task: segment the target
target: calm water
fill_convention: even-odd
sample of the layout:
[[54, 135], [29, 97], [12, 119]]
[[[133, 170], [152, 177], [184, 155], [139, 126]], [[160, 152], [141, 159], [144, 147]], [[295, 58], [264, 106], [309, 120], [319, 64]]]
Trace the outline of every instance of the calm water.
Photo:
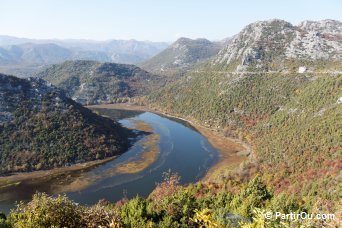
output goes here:
[[[14, 201], [19, 200], [28, 200], [34, 191], [45, 191], [49, 193], [58, 188], [70, 198], [77, 202], [87, 205], [97, 203], [100, 199], [104, 199], [114, 202], [126, 196], [129, 198], [139, 195], [145, 197], [153, 190], [157, 182], [161, 182], [163, 173], [168, 171], [177, 172], [181, 177], [181, 183], [184, 184], [194, 182], [203, 177], [208, 169], [218, 160], [218, 153], [208, 142], [204, 137], [190, 126], [181, 121], [167, 118], [162, 116], [147, 112], [141, 112], [105, 109], [97, 109], [100, 113], [120, 121], [123, 125], [128, 127], [132, 126], [132, 120], [139, 120], [149, 124], [155, 133], [160, 135], [159, 147], [160, 152], [155, 162], [144, 170], [140, 172], [132, 174], [107, 174], [117, 166], [136, 158], [143, 150], [138, 142], [134, 145], [125, 153], [116, 159], [92, 169], [74, 174], [73, 178], [82, 181], [86, 180], [90, 183], [84, 189], [74, 192], [63, 191], [63, 184], [57, 184], [60, 179], [53, 180], [48, 183], [45, 182], [31, 183], [21, 186], [21, 184], [8, 190], [8, 192], [0, 188], [0, 211], [8, 212], [9, 208], [13, 207]], [[144, 140], [142, 135], [140, 140]]]

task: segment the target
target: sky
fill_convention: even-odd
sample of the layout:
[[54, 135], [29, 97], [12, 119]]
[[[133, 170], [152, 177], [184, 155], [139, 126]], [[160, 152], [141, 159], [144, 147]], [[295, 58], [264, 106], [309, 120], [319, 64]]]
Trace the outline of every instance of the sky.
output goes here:
[[229, 37], [239, 32], [244, 26], [256, 21], [277, 18], [286, 20], [295, 25], [304, 20], [312, 20], [333, 19], [342, 21], [342, 0], [336, 0], [206, 0], [0, 0], [0, 35], [6, 35], [29, 38], [42, 39], [50, 39], [54, 38], [61, 39], [90, 39], [94, 40], [129, 39], [171, 42], [180, 37], [199, 38], [206, 38], [212, 40], [218, 40]]

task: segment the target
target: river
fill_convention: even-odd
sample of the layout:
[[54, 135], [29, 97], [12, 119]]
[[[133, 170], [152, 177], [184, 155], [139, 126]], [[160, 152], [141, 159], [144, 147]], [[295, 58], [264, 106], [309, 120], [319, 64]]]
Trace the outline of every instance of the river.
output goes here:
[[93, 109], [98, 113], [119, 121], [123, 126], [135, 129], [142, 126], [142, 130], [149, 131], [149, 134], [143, 134], [136, 139], [132, 147], [126, 152], [117, 158], [92, 168], [68, 173], [63, 175], [57, 175], [46, 180], [28, 180], [5, 186], [0, 186], [0, 211], [8, 213], [9, 209], [14, 207], [15, 201], [24, 200], [29, 200], [34, 192], [38, 191], [42, 191], [52, 195], [61, 194], [65, 194], [71, 199], [81, 204], [90, 205], [95, 203], [102, 199], [114, 202], [126, 197], [130, 198], [138, 195], [144, 197], [148, 196], [153, 190], [158, 182], [163, 181], [163, 173], [170, 171], [176, 173], [181, 177], [181, 183], [184, 184], [196, 182], [204, 176], [210, 167], [218, 161], [219, 154], [217, 150], [209, 144], [206, 138], [185, 122], [156, 114], [148, 112], [110, 109]]

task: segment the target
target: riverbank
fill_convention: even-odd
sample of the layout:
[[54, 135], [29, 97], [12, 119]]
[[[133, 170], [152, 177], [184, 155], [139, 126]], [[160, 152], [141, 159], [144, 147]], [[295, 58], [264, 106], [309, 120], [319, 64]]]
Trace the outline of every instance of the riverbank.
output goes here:
[[96, 181], [105, 177], [117, 174], [134, 173], [140, 172], [148, 167], [157, 159], [159, 152], [158, 144], [159, 142], [159, 135], [153, 133], [152, 127], [143, 121], [132, 121], [133, 126], [131, 129], [137, 130], [145, 133], [143, 140], [139, 140], [139, 144], [143, 150], [138, 157], [133, 160], [119, 165], [113, 169], [99, 176], [88, 178], [83, 177], [87, 171], [107, 163], [117, 158], [119, 156], [115, 156], [100, 160], [91, 161], [83, 163], [75, 164], [65, 167], [54, 168], [49, 170], [43, 170], [28, 172], [14, 173], [8, 176], [4, 176], [0, 177], [0, 202], [6, 199], [6, 195], [8, 191], [19, 186], [23, 186], [46, 185], [46, 186], [43, 190], [52, 194], [57, 194], [63, 192], [72, 192], [79, 191], [89, 186]]
[[[105, 159], [86, 162], [85, 163], [75, 164], [71, 166], [65, 167], [56, 168], [48, 170], [43, 170], [24, 173], [13, 173], [13, 175], [0, 177], [0, 191], [1, 195], [0, 198], [0, 202], [6, 198], [6, 193], [10, 189], [15, 188], [19, 185], [30, 186], [39, 183], [45, 183], [47, 184], [57, 179], [65, 180], [65, 179], [69, 178], [73, 175], [79, 175], [80, 172], [83, 172], [101, 165], [114, 160], [118, 156], [114, 156]], [[59, 193], [56, 188], [52, 193]], [[32, 189], [28, 189], [29, 192]]]
[[159, 110], [151, 109], [146, 106], [141, 106], [129, 104], [123, 103], [125, 104], [110, 104], [96, 105], [88, 106], [88, 108], [98, 108], [119, 109], [126, 110], [143, 111], [150, 112], [182, 120], [190, 124], [199, 132], [208, 139], [209, 143], [219, 151], [220, 155], [219, 161], [215, 165], [210, 168], [205, 176], [202, 180], [205, 181], [209, 181], [209, 182], [218, 180], [229, 173], [237, 169], [243, 161], [244, 162], [247, 158], [247, 157], [251, 152], [250, 146], [243, 142], [239, 140], [225, 136], [219, 132], [215, 131], [211, 129], [201, 125], [192, 120], [187, 119], [158, 111]]
[[118, 157], [119, 156], [115, 156], [111, 157], [99, 160], [92, 161], [76, 164], [71, 165], [71, 166], [55, 168], [48, 170], [43, 170], [28, 172], [22, 173], [24, 172], [18, 173], [13, 173], [12, 175], [0, 177], [0, 185], [6, 180], [11, 181], [16, 180], [14, 181], [18, 181], [26, 179], [32, 179], [57, 175], [63, 173], [82, 170], [96, 167], [97, 166], [101, 165], [110, 161]]
[[53, 189], [59, 189], [58, 192], [74, 192], [83, 190], [89, 187], [93, 184], [101, 180], [117, 175], [128, 174], [132, 174], [140, 172], [144, 170], [154, 163], [158, 157], [159, 153], [159, 149], [158, 145], [159, 141], [159, 135], [154, 133], [152, 127], [148, 124], [142, 121], [131, 120], [131, 122], [134, 127], [130, 128], [137, 130], [147, 133], [142, 139], [137, 141], [133, 147], [138, 147], [143, 148], [141, 152], [127, 161], [107, 169], [95, 175], [91, 174], [83, 173], [77, 178], [73, 178], [69, 180], [63, 180], [64, 183], [58, 183]]

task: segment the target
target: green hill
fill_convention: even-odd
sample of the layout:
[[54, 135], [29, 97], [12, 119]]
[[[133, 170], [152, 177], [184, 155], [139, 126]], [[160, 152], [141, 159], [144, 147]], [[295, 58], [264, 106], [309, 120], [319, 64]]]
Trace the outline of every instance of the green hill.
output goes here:
[[68, 98], [59, 90], [49, 84], [41, 79], [31, 78], [27, 79], [21, 79], [11, 76], [0, 74], [0, 174], [4, 174], [14, 172], [38, 170], [66, 166], [72, 164], [114, 156], [122, 153], [127, 149], [129, 145], [127, 137], [132, 134], [126, 129], [109, 119], [97, 115]]

